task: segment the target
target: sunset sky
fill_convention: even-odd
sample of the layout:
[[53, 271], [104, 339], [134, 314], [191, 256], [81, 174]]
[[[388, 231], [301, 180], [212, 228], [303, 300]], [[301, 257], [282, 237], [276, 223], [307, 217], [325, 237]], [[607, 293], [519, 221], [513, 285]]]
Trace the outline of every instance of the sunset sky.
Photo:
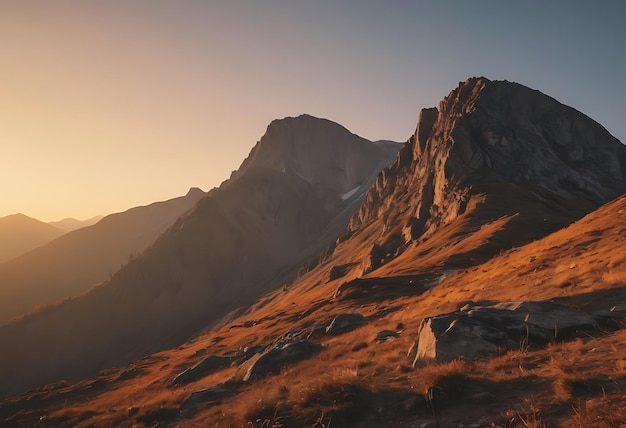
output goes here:
[[357, 0], [351, 1], [235, 0], [213, 1], [110, 0], [102, 1], [4, 0], [0, 2], [0, 217], [19, 212], [48, 222], [71, 216], [82, 219], [182, 195], [192, 186], [207, 190], [220, 184], [239, 165], [273, 119], [306, 113], [333, 120], [365, 138], [405, 141], [414, 130], [420, 108], [434, 106], [461, 81], [476, 75], [519, 82], [548, 94], [597, 120], [619, 139], [626, 143], [626, 2], [620, 1], [401, 1]]

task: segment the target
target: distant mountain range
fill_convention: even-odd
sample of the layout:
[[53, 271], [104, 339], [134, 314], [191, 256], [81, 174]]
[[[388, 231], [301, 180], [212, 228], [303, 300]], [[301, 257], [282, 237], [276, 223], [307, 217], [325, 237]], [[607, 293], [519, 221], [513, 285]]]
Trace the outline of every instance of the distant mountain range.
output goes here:
[[67, 218], [60, 221], [45, 223], [20, 213], [0, 218], [0, 263], [7, 261], [45, 244], [60, 236], [65, 233], [94, 224], [102, 218], [102, 216], [98, 216], [82, 221], [71, 218]]
[[49, 304], [83, 293], [95, 285], [111, 277], [120, 267], [139, 254], [155, 240], [158, 236], [175, 222], [177, 218], [190, 209], [206, 194], [199, 189], [193, 188], [185, 196], [130, 209], [124, 212], [106, 216], [95, 224], [66, 233], [50, 225], [39, 222], [43, 228], [49, 228], [58, 232], [61, 236], [31, 251], [0, 264], [0, 325], [11, 318], [22, 315], [38, 306]]
[[63, 229], [40, 221], [22, 214], [15, 214], [0, 218], [0, 263], [6, 261], [44, 244], [60, 236], [66, 232]]
[[77, 229], [84, 227], [90, 226], [96, 223], [105, 216], [100, 215], [84, 220], [79, 220], [72, 218], [66, 218], [59, 221], [49, 222], [47, 223], [62, 230], [66, 232], [70, 232]]

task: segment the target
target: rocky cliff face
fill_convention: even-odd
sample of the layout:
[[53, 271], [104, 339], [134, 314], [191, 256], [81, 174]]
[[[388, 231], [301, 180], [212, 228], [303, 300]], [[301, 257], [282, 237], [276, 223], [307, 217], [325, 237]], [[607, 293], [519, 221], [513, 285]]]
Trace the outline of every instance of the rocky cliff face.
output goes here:
[[391, 143], [372, 143], [353, 134], [337, 124], [308, 116], [274, 121], [241, 167], [231, 178], [198, 202], [193, 210], [181, 218], [147, 250], [114, 275], [110, 280], [83, 296], [46, 309], [0, 328], [0, 347], [8, 351], [0, 354], [0, 395], [59, 379], [76, 379], [183, 342], [190, 336], [234, 310], [252, 303], [264, 293], [288, 283], [304, 263], [314, 258], [344, 230], [350, 217], [356, 212], [364, 194], [382, 168], [392, 162], [400, 145]]
[[491, 81], [485, 78], [474, 78], [463, 82], [440, 103], [439, 107], [422, 110], [415, 133], [401, 150], [395, 164], [382, 172], [359, 211], [350, 221], [349, 230], [354, 233], [365, 225], [382, 221], [379, 240], [385, 254], [397, 254], [413, 242], [426, 239], [442, 226], [451, 223], [470, 207], [478, 225], [505, 215], [517, 215], [515, 222], [534, 225], [520, 237], [508, 236], [511, 245], [535, 238], [571, 222], [603, 203], [626, 191], [626, 148], [600, 125], [581, 113], [537, 91], [506, 81]]

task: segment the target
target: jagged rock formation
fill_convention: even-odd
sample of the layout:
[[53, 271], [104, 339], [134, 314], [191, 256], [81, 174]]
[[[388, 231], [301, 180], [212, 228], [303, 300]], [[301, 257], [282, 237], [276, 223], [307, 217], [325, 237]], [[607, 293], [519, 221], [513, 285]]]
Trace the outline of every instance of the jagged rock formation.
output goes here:
[[59, 379], [76, 379], [180, 343], [239, 307], [252, 303], [264, 293], [288, 283], [304, 263], [317, 258], [320, 252], [344, 231], [349, 219], [357, 210], [364, 194], [381, 169], [392, 162], [400, 145], [393, 143], [372, 143], [351, 133], [336, 123], [306, 116], [273, 121], [241, 167], [232, 177], [199, 201], [193, 210], [181, 218], [144, 253], [130, 262], [107, 282], [82, 296], [0, 328], [0, 347], [13, 350], [0, 354], [0, 395]]
[[591, 317], [551, 302], [484, 302], [475, 304], [468, 304], [459, 311], [427, 318], [422, 321], [418, 333], [418, 338], [414, 347], [415, 353], [414, 366], [429, 360], [445, 361], [461, 357], [475, 359], [490, 353], [496, 353], [508, 349], [523, 348], [533, 346], [543, 346], [552, 341], [564, 340], [581, 333], [595, 330], [596, 321]]
[[63, 299], [82, 294], [98, 283], [106, 280], [124, 264], [139, 254], [151, 244], [184, 213], [192, 208], [206, 193], [197, 188], [191, 188], [186, 195], [168, 200], [130, 209], [126, 211], [107, 216], [96, 224], [70, 232], [30, 252], [0, 264], [0, 324], [7, 322], [10, 318], [25, 314], [37, 306], [51, 304]]
[[[626, 148], [600, 125], [581, 113], [537, 91], [506, 81], [491, 81], [485, 78], [473, 78], [462, 83], [441, 102], [439, 108], [422, 109], [416, 131], [399, 153], [396, 163], [382, 172], [358, 213], [350, 222], [349, 231], [353, 233], [367, 225], [380, 221], [378, 242], [372, 249], [371, 260], [367, 261], [365, 271], [373, 270], [400, 253], [411, 243], [425, 240], [443, 226], [452, 222], [471, 208], [471, 229], [503, 216], [517, 215], [508, 231], [500, 236], [500, 240], [509, 241], [509, 246], [531, 240], [563, 226], [626, 191]], [[514, 236], [515, 225], [526, 228], [521, 236]]]

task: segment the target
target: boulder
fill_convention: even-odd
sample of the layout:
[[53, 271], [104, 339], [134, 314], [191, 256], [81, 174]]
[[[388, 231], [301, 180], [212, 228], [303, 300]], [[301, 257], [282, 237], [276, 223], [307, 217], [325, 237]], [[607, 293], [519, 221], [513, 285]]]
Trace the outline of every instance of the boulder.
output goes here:
[[468, 304], [459, 311], [435, 316], [424, 319], [419, 327], [414, 366], [418, 365], [420, 361], [431, 359], [442, 361], [450, 360], [459, 357], [474, 359], [500, 350], [533, 345], [542, 346], [553, 340], [566, 339], [581, 331], [595, 329], [595, 322], [593, 318], [551, 302], [510, 302], [500, 303], [486, 302], [481, 304]]
[[172, 381], [172, 385], [185, 384], [195, 381], [209, 374], [221, 369], [229, 366], [234, 359], [231, 357], [209, 355], [193, 366], [185, 370], [176, 376]]
[[310, 331], [306, 337], [307, 340], [315, 339], [319, 339], [326, 335], [339, 335], [353, 330], [361, 326], [366, 322], [366, 318], [362, 315], [358, 313], [345, 313], [336, 316], [332, 319], [328, 319], [315, 325]]
[[232, 381], [240, 381], [247, 382], [266, 375], [279, 373], [282, 368], [286, 366], [308, 358], [318, 353], [323, 349], [322, 345], [306, 341], [300, 341], [272, 348], [261, 353], [255, 355], [239, 366], [233, 377]]
[[365, 317], [358, 313], [348, 313], [344, 314], [341, 314], [335, 317], [325, 329], [325, 333], [329, 335], [336, 335], [344, 333], [355, 329], [365, 323]]

